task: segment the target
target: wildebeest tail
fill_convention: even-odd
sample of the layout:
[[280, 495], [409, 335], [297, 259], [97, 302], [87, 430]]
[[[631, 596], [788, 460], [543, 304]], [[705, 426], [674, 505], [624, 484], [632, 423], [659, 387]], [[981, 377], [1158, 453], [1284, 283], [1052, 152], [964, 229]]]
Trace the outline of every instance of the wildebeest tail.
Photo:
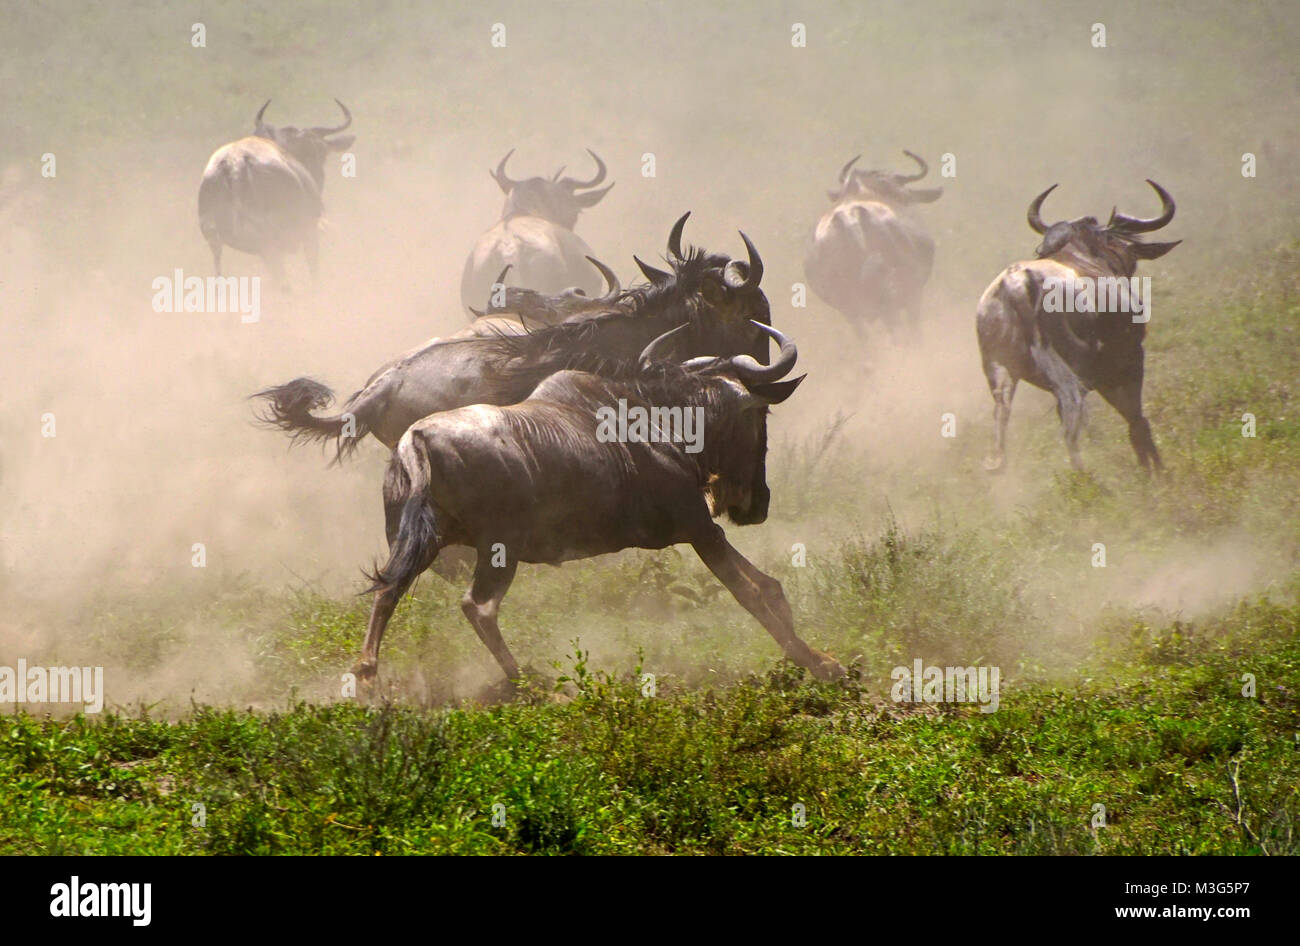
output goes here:
[[288, 432], [295, 441], [335, 441], [336, 455], [333, 462], [337, 463], [355, 450], [360, 439], [365, 436], [369, 429], [360, 411], [349, 411], [327, 416], [317, 416], [311, 411], [327, 407], [334, 399], [333, 392], [326, 386], [310, 378], [304, 377], [254, 393], [251, 397], [267, 399], [266, 410], [256, 413], [257, 420], [266, 425]]
[[[366, 592], [384, 591], [407, 586], [431, 563], [439, 548], [439, 539], [434, 509], [429, 490], [429, 464], [421, 446], [408, 432], [399, 443], [390, 462], [384, 485], [385, 510], [390, 512], [389, 533], [390, 554], [387, 562], [372, 573], [365, 573], [372, 583]], [[396, 529], [393, 528], [392, 518], [396, 518]]]
[[220, 242], [220, 234], [224, 231], [228, 233], [233, 230], [234, 196], [229, 179], [225, 174], [211, 174], [204, 177], [200, 185], [198, 200], [198, 209], [200, 228], [204, 237], [209, 243]]

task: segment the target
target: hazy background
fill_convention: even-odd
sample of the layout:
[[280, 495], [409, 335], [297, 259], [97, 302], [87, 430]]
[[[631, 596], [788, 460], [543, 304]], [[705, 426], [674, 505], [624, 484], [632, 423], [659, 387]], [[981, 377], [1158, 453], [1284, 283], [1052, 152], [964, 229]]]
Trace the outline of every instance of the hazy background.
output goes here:
[[[976, 469], [992, 424], [972, 326], [976, 300], [1004, 265], [1030, 255], [1038, 240], [1023, 221], [1028, 200], [1057, 181], [1044, 216], [1155, 214], [1159, 203], [1142, 179], [1154, 177], [1178, 199], [1178, 217], [1159, 237], [1186, 242], [1142, 271], [1156, 286], [1147, 400], [1159, 415], [1161, 319], [1183, 319], [1183, 287], [1250, 286], [1256, 254], [1295, 235], [1299, 9], [1295, 3], [564, 3], [496, 3], [490, 13], [438, 3], [0, 3], [0, 83], [5, 99], [0, 147], [0, 374], [6, 384], [0, 423], [0, 663], [38, 651], [45, 640], [163, 596], [203, 600], [228, 583], [269, 590], [307, 587], [342, 596], [360, 588], [358, 568], [383, 550], [379, 489], [387, 451], [372, 440], [348, 466], [331, 470], [314, 447], [289, 451], [282, 435], [253, 428], [248, 393], [305, 374], [348, 396], [386, 359], [465, 324], [458, 303], [460, 270], [476, 237], [497, 220], [503, 197], [487, 172], [512, 147], [511, 174], [588, 173], [587, 146], [605, 158], [615, 187], [576, 230], [628, 284], [638, 278], [630, 255], [658, 260], [673, 220], [691, 209], [686, 241], [737, 254], [743, 228], [762, 252], [775, 323], [795, 336], [810, 381], [772, 417], [773, 521], [757, 530], [731, 530], [739, 545], [759, 555], [876, 527], [888, 508], [906, 522], [986, 506], [1000, 515], [1031, 499], [1064, 460], [1049, 396], [1022, 387], [1011, 426], [1011, 473], [991, 484]], [[247, 326], [234, 314], [153, 313], [151, 281], [158, 276], [210, 274], [211, 260], [195, 217], [198, 180], [212, 150], [252, 131], [254, 113], [269, 96], [271, 124], [336, 124], [335, 96], [353, 110], [357, 177], [342, 178], [336, 155], [327, 163], [320, 285], [310, 286], [301, 257], [290, 259], [291, 294], [263, 286], [261, 322]], [[838, 314], [811, 297], [805, 309], [790, 306], [808, 238], [842, 163], [862, 152], [860, 166], [910, 170], [903, 147], [925, 156], [945, 196], [918, 211], [938, 243], [922, 344], [902, 349], [882, 337], [864, 348]], [[1118, 597], [1192, 608], [1267, 580], [1269, 552], [1239, 523], [1232, 544], [1169, 550], [1165, 565], [1114, 580]], [[831, 460], [843, 464], [822, 500], [781, 467], [782, 449], [820, 437], [838, 409], [852, 414]], [[1121, 427], [1098, 400], [1091, 406], [1107, 450], [1085, 438], [1089, 466], [1131, 461]], [[1057, 443], [1056, 466], [1039, 468], [1022, 451], [1028, 441]], [[265, 274], [259, 259], [226, 250], [226, 274]], [[943, 411], [958, 415], [958, 443], [937, 436]], [[1241, 177], [1242, 152], [1258, 155], [1258, 178]], [[791, 24], [806, 24], [807, 48], [791, 48]], [[190, 567], [194, 542], [206, 544], [207, 569]], [[40, 177], [43, 153], [57, 156], [57, 178]], [[943, 153], [956, 155], [956, 177], [938, 177]], [[1107, 49], [1092, 48], [1092, 23], [1105, 23]], [[206, 49], [190, 46], [193, 23], [206, 24]], [[41, 438], [43, 413], [56, 415], [57, 437]], [[657, 177], [640, 176], [643, 153], [656, 155]], [[490, 46], [495, 22], [506, 25], [507, 48]], [[94, 650], [72, 648], [68, 659], [91, 663]]]

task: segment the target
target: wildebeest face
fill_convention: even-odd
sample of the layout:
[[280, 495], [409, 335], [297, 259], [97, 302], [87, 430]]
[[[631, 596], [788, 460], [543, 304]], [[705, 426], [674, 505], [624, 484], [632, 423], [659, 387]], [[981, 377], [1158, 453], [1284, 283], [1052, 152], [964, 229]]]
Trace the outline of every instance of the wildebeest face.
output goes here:
[[336, 99], [336, 103], [344, 113], [345, 120], [342, 125], [335, 127], [315, 126], [301, 129], [295, 126], [272, 126], [265, 123], [262, 118], [271, 100], [265, 103], [257, 114], [254, 135], [272, 140], [297, 160], [306, 168], [318, 185], [323, 182], [324, 162], [330, 151], [346, 151], [355, 142], [355, 136], [330, 137], [350, 126], [353, 118], [345, 105]]
[[533, 216], [548, 220], [566, 229], [573, 230], [580, 212], [597, 204], [612, 187], [612, 183], [601, 190], [587, 190], [596, 187], [606, 178], [606, 168], [603, 162], [592, 150], [588, 150], [597, 165], [597, 172], [591, 180], [583, 181], [562, 175], [564, 168], [560, 168], [551, 179], [536, 177], [520, 180], [511, 179], [506, 172], [506, 163], [513, 153], [513, 149], [505, 155], [492, 175], [506, 196], [501, 219], [519, 216]]

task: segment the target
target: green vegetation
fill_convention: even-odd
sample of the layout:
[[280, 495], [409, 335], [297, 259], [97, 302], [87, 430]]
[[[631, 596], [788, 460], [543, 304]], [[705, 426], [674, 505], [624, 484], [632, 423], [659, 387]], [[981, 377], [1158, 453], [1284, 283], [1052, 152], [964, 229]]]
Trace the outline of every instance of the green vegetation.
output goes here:
[[[1010, 512], [977, 498], [999, 486], [973, 473], [982, 446], [971, 437], [939, 479], [953, 494], [927, 524], [908, 528], [889, 518], [876, 535], [845, 539], [800, 569], [779, 554], [764, 561], [785, 583], [806, 638], [855, 663], [849, 686], [818, 685], [774, 658], [771, 642], [688, 555], [636, 553], [558, 570], [530, 569], [508, 600], [503, 625], [524, 660], [576, 640], [558, 674], [510, 703], [475, 702], [452, 669], [488, 660], [456, 608], [461, 583], [430, 576], [400, 609], [383, 656], [394, 702], [330, 701], [362, 638], [367, 603], [301, 592], [282, 598], [233, 586], [205, 615], [243, 633], [256, 671], [249, 693], [283, 693], [282, 711], [195, 707], [158, 718], [149, 707], [63, 720], [13, 714], [0, 721], [0, 851], [15, 853], [806, 853], [1300, 853], [1300, 537], [1296, 260], [1295, 247], [1278, 252], [1276, 291], [1218, 303], [1185, 301], [1185, 315], [1156, 335], [1152, 417], [1174, 476], [1154, 483], [1134, 475], [1119, 422], [1095, 411], [1088, 474], [1056, 473]], [[1275, 576], [1264, 595], [1207, 607], [1197, 619], [1119, 604], [1126, 567], [1090, 568], [1092, 537], [1104, 534], [1116, 561], [1191, 561], [1193, 584], [1211, 585], [1236, 557], [1226, 535], [1247, 535]], [[1000, 665], [1004, 682], [998, 712], [983, 714], [974, 706], [896, 704], [889, 699], [890, 668], [919, 656], [929, 664]], [[128, 667], [145, 674], [186, 646], [175, 630], [189, 602], [179, 599], [145, 614], [107, 612], [97, 631]], [[854, 502], [852, 450], [842, 446], [817, 463], [790, 447], [828, 522]], [[1047, 470], [1060, 450], [1054, 422], [1027, 417], [1017, 426], [1017, 466]], [[899, 480], [894, 497], [911, 505], [931, 486]], [[1240, 413], [1257, 415], [1258, 437], [1241, 438]], [[786, 490], [780, 456], [772, 461], [774, 491]], [[778, 512], [768, 527], [786, 535], [794, 526]], [[655, 673], [655, 695], [642, 695], [642, 672]], [[598, 637], [603, 656], [588, 654], [583, 634]], [[1258, 692], [1243, 696], [1249, 673]]]

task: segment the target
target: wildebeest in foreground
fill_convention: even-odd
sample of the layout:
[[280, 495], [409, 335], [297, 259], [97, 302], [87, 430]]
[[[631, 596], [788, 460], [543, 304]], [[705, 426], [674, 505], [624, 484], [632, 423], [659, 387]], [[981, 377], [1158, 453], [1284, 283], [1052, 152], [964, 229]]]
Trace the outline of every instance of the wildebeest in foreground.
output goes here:
[[[767, 325], [753, 324], [779, 342], [780, 355], [767, 367], [748, 356], [693, 358], [683, 365], [652, 361], [668, 336], [651, 342], [637, 363], [596, 374], [567, 370], [547, 377], [524, 402], [510, 406], [476, 405], [426, 417], [404, 433], [390, 463], [383, 491], [390, 556], [373, 577], [374, 601], [360, 661], [354, 671], [362, 681], [376, 676], [381, 639], [398, 600], [445, 546], [469, 546], [477, 552], [473, 581], [461, 604], [464, 614], [511, 682], [519, 678], [519, 667], [500, 634], [496, 616], [520, 562], [557, 564], [629, 548], [660, 549], [686, 541], [740, 603], [769, 631], [790, 659], [826, 680], [845, 675], [835, 658], [811, 648], [795, 634], [791, 610], [778, 581], [758, 570], [731, 546], [714, 518], [724, 513], [739, 525], [764, 521], [770, 497], [765, 475], [768, 406], [785, 400], [803, 379], [783, 381], [798, 359], [795, 344]], [[664, 437], [614, 439], [600, 434], [598, 416], [603, 408], [616, 409], [621, 401], [633, 409], [668, 408], [699, 412], [703, 436], [698, 453]]]
[[1128, 310], [1133, 306], [1091, 305], [1108, 311], [1048, 311], [1043, 302], [1054, 287], [1089, 286], [1087, 281], [1133, 277], [1138, 261], [1162, 257], [1181, 242], [1142, 243], [1139, 235], [1165, 227], [1175, 215], [1175, 201], [1159, 184], [1147, 181], [1162, 200], [1161, 214], [1148, 220], [1114, 212], [1104, 227], [1091, 215], [1046, 226], [1040, 215], [1041, 205], [1055, 184], [1032, 200], [1027, 215], [1030, 228], [1044, 236], [1035, 260], [1017, 263], [1004, 270], [983, 293], [977, 312], [977, 331], [984, 371], [995, 403], [994, 453], [984, 464], [989, 471], [1001, 471], [1005, 462], [1005, 433], [1017, 382], [1022, 379], [1054, 394], [1072, 466], [1082, 467], [1077, 443], [1082, 424], [1085, 394], [1094, 389], [1128, 421], [1130, 441], [1142, 467], [1160, 469], [1162, 463], [1142, 407], [1145, 319]]
[[838, 187], [828, 193], [834, 205], [818, 222], [804, 266], [808, 285], [821, 299], [845, 315], [860, 333], [877, 322], [891, 329], [899, 327], [899, 316], [905, 313], [914, 327], [920, 316], [921, 292], [931, 272], [935, 245], [911, 211], [912, 204], [933, 202], [941, 196], [943, 188], [917, 189], [906, 186], [928, 174], [928, 165], [918, 155], [903, 151], [921, 167], [917, 174], [854, 170], [855, 157], [841, 169]]
[[599, 293], [601, 274], [586, 261], [594, 252], [573, 231], [580, 212], [595, 205], [614, 185], [594, 190], [606, 177], [606, 166], [593, 151], [588, 150], [598, 167], [595, 176], [585, 181], [562, 176], [563, 167], [549, 180], [540, 176], [516, 181], [505, 172], [513, 148], [491, 174], [506, 197], [500, 220], [479, 238], [466, 262], [461, 280], [461, 302], [468, 311], [480, 305], [490, 292], [493, 277], [510, 265], [514, 284], [545, 294], [556, 294], [575, 286], [591, 297]]
[[672, 340], [674, 356], [747, 353], [766, 361], [767, 337], [753, 327], [751, 320], [771, 324], [769, 303], [759, 285], [763, 272], [762, 261], [749, 239], [741, 233], [749, 255], [747, 262], [693, 248], [683, 252], [680, 239], [688, 213], [674, 224], [668, 244], [671, 274], [646, 267], [656, 281], [625, 290], [613, 305], [529, 332], [433, 340], [376, 370], [363, 389], [352, 395], [337, 414], [318, 416], [310, 412], [327, 406], [334, 396], [326, 386], [305, 377], [256, 393], [270, 403], [262, 419], [300, 439], [336, 442], [336, 460], [353, 450], [368, 433], [392, 449], [410, 424], [432, 413], [478, 403], [505, 404], [521, 402], [546, 376], [567, 368], [588, 369], [634, 357], [651, 340], [671, 328], [688, 323], [690, 331]]
[[212, 251], [215, 273], [220, 276], [223, 244], [262, 257], [277, 280], [283, 280], [283, 256], [302, 249], [314, 279], [318, 268], [318, 230], [321, 216], [325, 158], [329, 152], [347, 150], [356, 136], [331, 137], [351, 126], [352, 116], [344, 104], [335, 99], [346, 120], [336, 127], [316, 126], [302, 129], [292, 126], [277, 127], [265, 124], [262, 117], [270, 103], [269, 98], [256, 115], [254, 134], [221, 147], [210, 158], [201, 181], [198, 202], [200, 228]]

